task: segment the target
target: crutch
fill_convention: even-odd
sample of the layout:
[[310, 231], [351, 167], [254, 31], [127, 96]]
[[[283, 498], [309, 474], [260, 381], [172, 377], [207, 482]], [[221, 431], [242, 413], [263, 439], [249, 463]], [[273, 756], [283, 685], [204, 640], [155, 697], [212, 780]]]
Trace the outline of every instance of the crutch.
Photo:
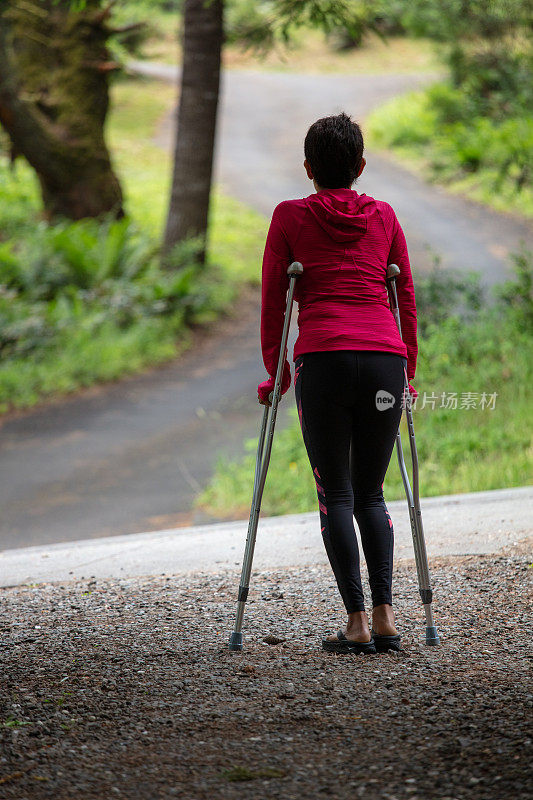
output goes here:
[[[401, 436], [399, 427], [396, 436], [396, 447], [399, 466], [407, 498], [412, 534], [419, 589], [426, 620], [426, 634], [425, 641], [426, 645], [439, 645], [439, 638], [437, 629], [434, 623], [432, 611], [432, 593], [420, 504], [419, 489], [419, 469], [417, 452], [407, 372], [404, 369], [404, 385], [405, 413], [407, 422], [412, 462], [413, 482], [412, 491], [404, 459]], [[400, 273], [399, 267], [395, 264], [389, 264], [387, 270], [387, 281], [389, 302], [401, 337], [402, 335], [396, 285], [396, 279]]]
[[278, 404], [281, 397], [281, 388], [288, 334], [291, 316], [294, 291], [296, 279], [303, 273], [302, 263], [294, 261], [288, 268], [289, 282], [285, 315], [274, 389], [269, 395], [270, 407], [265, 405], [258, 445], [250, 515], [238, 595], [237, 610], [235, 625], [229, 640], [229, 649], [233, 651], [241, 651], [243, 647], [243, 639], [242, 628], [245, 605], [247, 599], [262, 497], [271, 454]]

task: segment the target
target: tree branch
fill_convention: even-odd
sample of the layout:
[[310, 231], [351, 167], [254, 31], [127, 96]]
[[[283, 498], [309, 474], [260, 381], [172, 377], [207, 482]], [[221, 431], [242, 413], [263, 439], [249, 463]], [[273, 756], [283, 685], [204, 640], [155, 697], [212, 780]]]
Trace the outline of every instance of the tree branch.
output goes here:
[[106, 27], [106, 32], [108, 36], [114, 35], [127, 32], [134, 30], [138, 30], [149, 27], [143, 20], [138, 22], [132, 23], [119, 27], [112, 28]]
[[18, 0], [17, 5], [18, 9], [34, 14], [45, 20], [48, 16], [48, 11], [25, 0]]
[[107, 6], [100, 11], [96, 13], [92, 19], [92, 24], [99, 25], [103, 22], [110, 17], [113, 6], [116, 4], [117, 0], [109, 0]]

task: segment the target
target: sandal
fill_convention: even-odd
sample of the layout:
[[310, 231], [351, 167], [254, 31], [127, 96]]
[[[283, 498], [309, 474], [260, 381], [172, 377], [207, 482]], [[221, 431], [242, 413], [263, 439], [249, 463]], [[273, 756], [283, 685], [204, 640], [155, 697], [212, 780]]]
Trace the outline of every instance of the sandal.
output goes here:
[[376, 654], [376, 648], [373, 637], [369, 642], [355, 642], [357, 641], [347, 639], [344, 633], [340, 629], [337, 633], [337, 637], [338, 641], [334, 641], [326, 639], [322, 640], [322, 649], [328, 651], [337, 653], [370, 654]]
[[375, 644], [376, 650], [379, 653], [385, 653], [391, 650], [397, 652], [401, 650], [401, 634], [391, 635], [383, 635], [377, 634], [372, 628], [371, 635]]

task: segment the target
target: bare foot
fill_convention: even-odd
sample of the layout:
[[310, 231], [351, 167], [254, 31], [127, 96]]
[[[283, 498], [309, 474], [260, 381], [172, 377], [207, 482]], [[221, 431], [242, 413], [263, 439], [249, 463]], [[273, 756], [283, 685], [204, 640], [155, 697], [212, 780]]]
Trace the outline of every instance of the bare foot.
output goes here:
[[[348, 614], [348, 621], [344, 633], [347, 639], [358, 642], [369, 642], [371, 638], [369, 627], [367, 614], [363, 611]], [[326, 637], [330, 641], [338, 641], [338, 636], [336, 634]]]
[[374, 607], [372, 614], [372, 627], [375, 633], [384, 636], [393, 636], [397, 635], [397, 630], [395, 626], [394, 613], [391, 604], [383, 604]]

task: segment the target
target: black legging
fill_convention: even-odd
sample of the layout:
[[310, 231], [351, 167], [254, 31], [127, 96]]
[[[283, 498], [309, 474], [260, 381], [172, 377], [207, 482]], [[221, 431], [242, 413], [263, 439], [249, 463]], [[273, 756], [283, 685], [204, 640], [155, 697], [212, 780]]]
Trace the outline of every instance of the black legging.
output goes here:
[[319, 505], [321, 529], [327, 552], [347, 613], [364, 610], [364, 600], [359, 567], [359, 553], [353, 519], [357, 520], [368, 570], [373, 606], [392, 602], [393, 525], [383, 498], [383, 481], [390, 460], [401, 415], [406, 359], [396, 354], [372, 351], [337, 350], [302, 354], [295, 361], [295, 388], [297, 405], [304, 441], [316, 482]]

